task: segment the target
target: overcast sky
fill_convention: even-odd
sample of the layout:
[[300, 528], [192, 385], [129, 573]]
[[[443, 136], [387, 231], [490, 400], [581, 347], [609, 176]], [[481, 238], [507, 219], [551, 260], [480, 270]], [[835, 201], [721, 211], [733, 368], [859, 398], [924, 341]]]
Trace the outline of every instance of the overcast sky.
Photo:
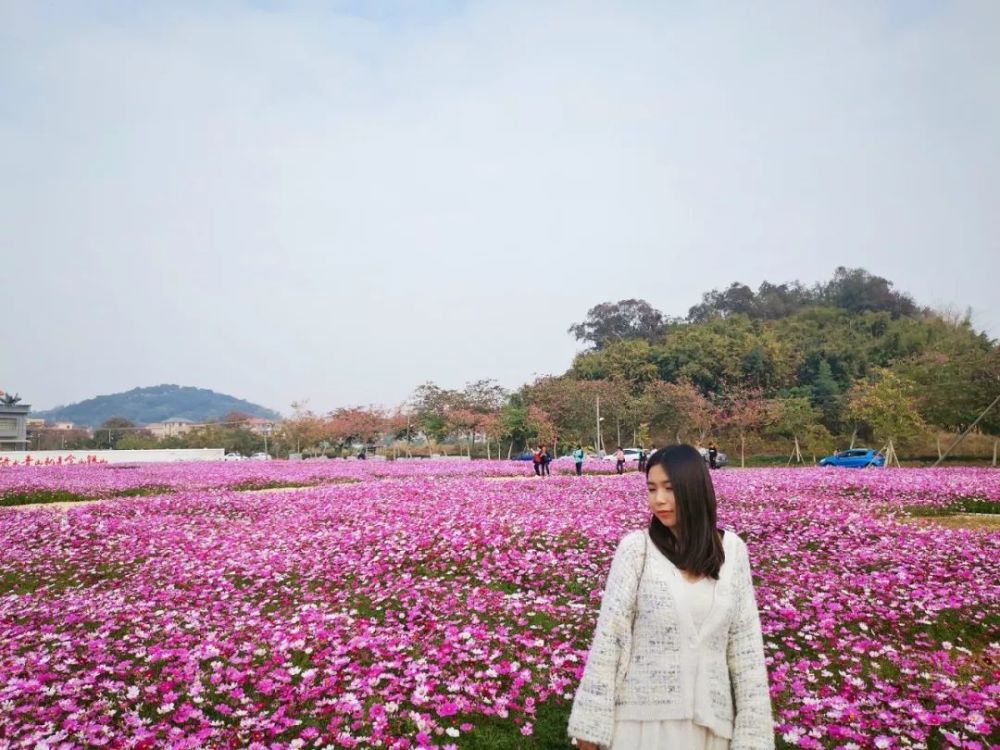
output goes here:
[[727, 3], [627, 2], [277, 2], [0, 0], [0, 235], [5, 323], [0, 358], [0, 385], [40, 409], [139, 386], [169, 383], [212, 388], [286, 412], [295, 399], [320, 412], [344, 405], [400, 403], [424, 380], [452, 388], [486, 376], [514, 388], [538, 374], [562, 373], [580, 347], [565, 330], [601, 301], [642, 297], [667, 314], [681, 316], [709, 289], [744, 283], [827, 280], [837, 265], [866, 267], [928, 306], [972, 309], [974, 325], [1000, 337], [1000, 43], [1000, 3], [927, 0]]

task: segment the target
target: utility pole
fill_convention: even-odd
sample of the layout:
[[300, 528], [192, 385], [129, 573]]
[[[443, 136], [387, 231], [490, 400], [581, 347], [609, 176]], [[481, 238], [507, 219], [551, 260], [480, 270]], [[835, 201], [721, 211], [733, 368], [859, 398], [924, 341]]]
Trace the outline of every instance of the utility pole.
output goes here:
[[596, 414], [597, 444], [595, 448], [600, 456], [603, 453], [601, 431], [600, 402], [599, 394], [596, 398], [596, 406], [595, 404]]

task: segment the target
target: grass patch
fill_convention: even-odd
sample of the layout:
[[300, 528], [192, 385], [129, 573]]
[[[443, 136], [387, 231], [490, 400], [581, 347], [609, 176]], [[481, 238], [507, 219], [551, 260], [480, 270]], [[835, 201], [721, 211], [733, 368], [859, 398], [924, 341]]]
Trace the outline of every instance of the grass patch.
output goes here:
[[523, 750], [529, 748], [540, 750], [574, 750], [566, 730], [571, 706], [568, 701], [549, 700], [538, 705], [533, 722], [533, 733], [529, 736], [522, 735], [519, 726], [509, 717], [504, 719], [494, 716], [481, 716], [469, 717], [469, 721], [475, 725], [475, 729], [459, 738], [455, 743], [464, 750]]
[[958, 514], [975, 514], [1000, 515], [1000, 501], [990, 500], [982, 498], [966, 497], [957, 499], [945, 506], [907, 506], [902, 509], [910, 515], [916, 517], [929, 517], [946, 516]]
[[77, 502], [98, 499], [93, 497], [83, 495], [63, 490], [49, 490], [45, 489], [25, 492], [8, 494], [0, 497], [0, 506], [7, 507], [37, 504], [45, 504], [61, 502]]
[[[59, 489], [40, 489], [23, 492], [11, 493], [0, 497], [0, 507], [10, 507], [26, 505], [89, 501], [105, 499], [99, 496], [90, 496]], [[172, 487], [165, 485], [143, 485], [121, 490], [114, 493], [109, 497], [129, 497], [152, 496], [170, 493], [174, 491]]]
[[983, 650], [992, 641], [996, 639], [996, 635], [1000, 630], [1000, 615], [987, 615], [975, 620], [959, 610], [945, 610], [938, 613], [932, 623], [926, 626], [926, 632], [931, 639], [942, 642], [947, 641], [964, 647], [974, 652]]
[[46, 589], [48, 594], [57, 594], [67, 589], [93, 586], [106, 581], [120, 580], [131, 571], [139, 562], [126, 563], [116, 562], [112, 563], [100, 563], [90, 570], [84, 571], [76, 567], [63, 568], [39, 573], [29, 570], [0, 571], [0, 596], [10, 594], [21, 595], [32, 594], [42, 588]]

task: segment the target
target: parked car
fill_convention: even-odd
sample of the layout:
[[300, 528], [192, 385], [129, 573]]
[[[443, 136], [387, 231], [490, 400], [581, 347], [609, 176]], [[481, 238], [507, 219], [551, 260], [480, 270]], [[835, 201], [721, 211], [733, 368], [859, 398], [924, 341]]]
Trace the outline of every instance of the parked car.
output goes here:
[[533, 451], [524, 451], [511, 457], [511, 460], [522, 461], [533, 461]]
[[[624, 455], [626, 462], [631, 461], [638, 461], [640, 452], [640, 450], [635, 448], [628, 448], [623, 450]], [[616, 451], [610, 451], [605, 455], [604, 459], [614, 461], [616, 460]]]
[[262, 452], [258, 452], [250, 456], [251, 460], [265, 461], [272, 460], [272, 456], [267, 453]]
[[[716, 466], [720, 468], [728, 465], [728, 454], [718, 450], [716, 458]], [[710, 460], [708, 448], [698, 447], [697, 449], [707, 464]]]
[[825, 457], [819, 461], [819, 465], [825, 467], [866, 468], [870, 466], [882, 467], [886, 464], [884, 455], [873, 449], [861, 448], [841, 451]]
[[224, 455], [224, 461], [240, 461], [245, 460], [244, 456], [239, 453], [229, 453]]

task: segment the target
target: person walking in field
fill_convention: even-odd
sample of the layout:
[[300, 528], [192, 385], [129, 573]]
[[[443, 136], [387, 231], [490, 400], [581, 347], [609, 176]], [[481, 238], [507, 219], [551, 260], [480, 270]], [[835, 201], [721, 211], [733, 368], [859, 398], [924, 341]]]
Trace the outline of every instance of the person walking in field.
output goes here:
[[585, 453], [582, 447], [578, 445], [573, 454], [575, 465], [576, 475], [581, 477]]
[[542, 445], [541, 448], [542, 453], [541, 456], [542, 474], [546, 476], [550, 476], [550, 465], [552, 458], [548, 451], [547, 446]]
[[619, 543], [610, 567], [585, 669], [574, 699], [567, 728], [580, 750], [771, 750], [776, 746], [760, 619], [747, 546], [735, 532], [717, 528], [717, 506], [710, 473], [700, 453], [691, 445], [676, 445], [652, 453], [647, 464], [647, 502], [652, 515], [647, 528], [627, 533]]
[[621, 446], [618, 446], [615, 453], [616, 465], [616, 474], [623, 474], [625, 469], [625, 455], [623, 450]]
[[536, 477], [537, 476], [541, 476], [542, 458], [543, 453], [541, 446], [537, 446], [533, 453], [533, 464]]
[[714, 442], [709, 442], [708, 453], [709, 461], [709, 465], [711, 469], [718, 469], [718, 450]]
[[648, 455], [644, 447], [640, 447], [638, 459], [638, 472], [645, 472]]

